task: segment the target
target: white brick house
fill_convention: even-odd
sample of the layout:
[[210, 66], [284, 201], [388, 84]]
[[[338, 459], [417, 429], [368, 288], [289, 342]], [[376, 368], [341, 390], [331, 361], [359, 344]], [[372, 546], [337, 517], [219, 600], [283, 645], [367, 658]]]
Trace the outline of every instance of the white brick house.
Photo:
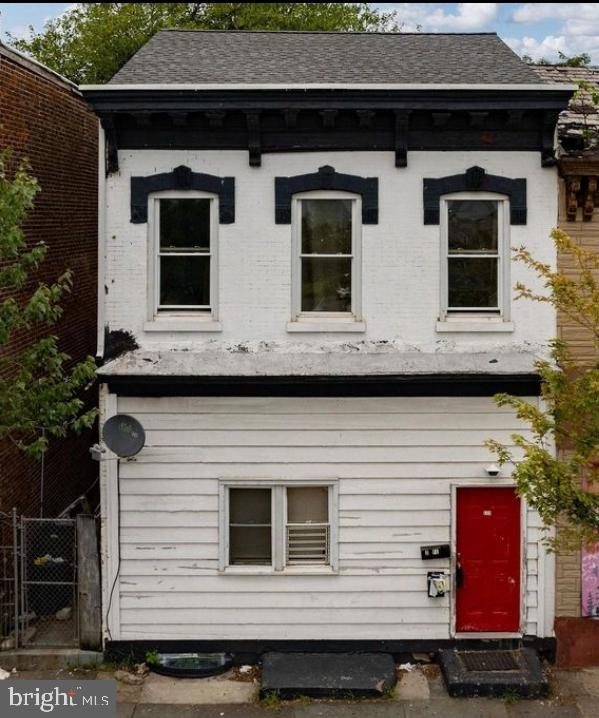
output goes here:
[[[166, 30], [157, 35], [105, 86], [83, 88], [101, 120], [108, 170], [100, 189], [101, 327], [102, 422], [117, 413], [134, 415], [146, 429], [146, 445], [134, 459], [102, 462], [105, 638], [113, 645], [208, 647], [258, 652], [282, 643], [323, 648], [346, 641], [397, 651], [467, 639], [552, 639], [554, 561], [542, 548], [539, 518], [516, 498], [507, 470], [493, 476], [486, 438], [506, 440], [520, 425], [510, 410], [497, 408], [491, 396], [500, 390], [538, 398], [534, 361], [556, 331], [552, 308], [512, 300], [514, 283], [536, 281], [510, 259], [510, 246], [526, 245], [542, 262], [556, 261], [548, 236], [557, 219], [557, 177], [552, 154], [556, 115], [566, 104], [571, 89], [544, 83], [494, 35], [406, 35], [301, 33], [212, 33]], [[444, 596], [429, 596], [429, 572], [447, 579]]]

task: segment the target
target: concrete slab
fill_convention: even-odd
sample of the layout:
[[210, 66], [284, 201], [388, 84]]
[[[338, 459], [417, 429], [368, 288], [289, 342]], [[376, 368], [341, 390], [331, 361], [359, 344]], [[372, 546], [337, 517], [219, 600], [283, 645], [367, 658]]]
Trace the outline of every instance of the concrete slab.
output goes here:
[[[599, 698], [599, 668], [586, 668], [581, 671], [580, 674], [584, 691], [591, 696]], [[599, 706], [598, 704], [597, 713], [599, 716]]]
[[500, 701], [484, 699], [475, 699], [445, 698], [404, 704], [407, 718], [507, 718], [506, 706]]
[[431, 699], [443, 699], [448, 697], [447, 691], [445, 685], [443, 678], [441, 674], [428, 678], [429, 687], [429, 691]]
[[54, 670], [61, 668], [78, 667], [94, 667], [101, 664], [103, 660], [103, 654], [99, 652], [82, 650], [70, 648], [61, 649], [55, 648], [36, 648], [32, 649], [21, 649], [13, 651], [3, 651], [1, 655], [1, 665], [6, 670], [10, 670], [14, 667], [19, 671]]
[[134, 712], [137, 707], [135, 703], [117, 703], [117, 718], [132, 718]]
[[[509, 718], [580, 718], [581, 714], [577, 706], [573, 704], [564, 704], [551, 701], [536, 701], [522, 700], [508, 706], [508, 714]], [[594, 715], [597, 716], [597, 710]]]
[[555, 670], [553, 675], [556, 683], [556, 689], [560, 695], [565, 696], [571, 695], [576, 696], [585, 692], [583, 681], [583, 673], [578, 670]]
[[394, 660], [390, 654], [378, 653], [284, 653], [270, 652], [263, 656], [261, 696], [275, 691], [281, 698], [292, 698], [304, 696], [315, 697], [332, 697], [337, 698], [348, 697], [381, 696], [394, 687], [396, 681]]
[[141, 688], [139, 702], [143, 704], [169, 704], [174, 705], [191, 704], [196, 705], [237, 704], [248, 703], [254, 700], [257, 693], [257, 688], [254, 684], [233, 681], [228, 678], [229, 673], [214, 677], [198, 679], [176, 679], [150, 673]]
[[257, 705], [222, 704], [216, 705], [180, 705], [156, 704], [152, 705], [142, 704], [135, 709], [134, 718], [294, 718], [293, 708], [285, 706], [275, 711], [263, 708]]
[[429, 683], [424, 674], [417, 670], [415, 671], [402, 673], [394, 692], [395, 698], [399, 700], [409, 701], [430, 700], [430, 690]]
[[576, 702], [576, 704], [580, 712], [581, 718], [597, 718], [599, 711], [599, 704], [596, 697], [592, 696], [579, 696]]
[[[69, 671], [65, 669], [55, 669], [51, 670], [19, 671], [11, 673], [11, 680], [67, 680], [69, 677]], [[94, 678], [95, 674], [91, 676], [90, 680]]]
[[129, 703], [134, 704], [139, 702], [143, 685], [130, 685], [114, 679], [114, 672], [110, 671], [97, 671], [97, 678], [100, 680], [115, 680], [116, 686], [117, 703]]
[[160, 351], [138, 350], [128, 352], [104, 364], [101, 369], [101, 376], [121, 375], [134, 377], [142, 375], [161, 376], [309, 376], [414, 375], [457, 373], [464, 374], [527, 374], [534, 371], [534, 352], [507, 352], [497, 349], [492, 352], [411, 352], [400, 342], [367, 342], [360, 340], [354, 344], [356, 351], [348, 352], [348, 341], [327, 345], [327, 350], [289, 350], [284, 344], [277, 347], [272, 343], [269, 350], [260, 349], [261, 344], [228, 345], [215, 342], [210, 349], [199, 351]]
[[349, 704], [345, 702], [301, 704], [293, 704], [293, 718], [407, 718], [404, 706], [390, 700], [378, 703], [364, 701], [356, 704]]

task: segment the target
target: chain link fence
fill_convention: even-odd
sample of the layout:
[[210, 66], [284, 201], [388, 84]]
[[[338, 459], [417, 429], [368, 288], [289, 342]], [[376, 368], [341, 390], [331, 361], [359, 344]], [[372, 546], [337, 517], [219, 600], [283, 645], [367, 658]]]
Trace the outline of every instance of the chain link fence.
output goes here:
[[77, 529], [75, 519], [47, 519], [21, 518], [20, 562], [21, 583], [19, 634], [19, 644], [24, 647], [39, 646], [74, 646], [78, 644], [79, 629], [78, 625], [77, 588]]

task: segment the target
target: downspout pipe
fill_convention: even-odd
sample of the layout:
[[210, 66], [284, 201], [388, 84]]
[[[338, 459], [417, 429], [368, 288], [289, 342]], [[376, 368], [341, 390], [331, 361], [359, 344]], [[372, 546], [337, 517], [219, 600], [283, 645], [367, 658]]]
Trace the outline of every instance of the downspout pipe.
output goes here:
[[106, 145], [105, 130], [98, 120], [98, 236], [97, 259], [98, 267], [97, 290], [97, 341], [96, 358], [99, 365], [103, 362], [104, 352], [105, 320], [105, 282], [106, 260]]

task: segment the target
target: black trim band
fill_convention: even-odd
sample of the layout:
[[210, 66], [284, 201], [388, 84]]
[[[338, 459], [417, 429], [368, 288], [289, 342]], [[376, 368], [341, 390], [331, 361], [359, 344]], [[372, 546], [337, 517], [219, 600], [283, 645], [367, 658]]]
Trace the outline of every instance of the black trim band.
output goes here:
[[193, 172], [189, 167], [182, 165], [175, 168], [172, 172], [156, 174], [144, 177], [131, 177], [131, 223], [146, 223], [148, 207], [147, 198], [150, 193], [169, 189], [184, 190], [199, 190], [217, 194], [219, 198], [219, 223], [224, 224], [235, 223], [235, 177], [220, 177], [208, 174]]
[[521, 639], [418, 639], [394, 640], [196, 640], [177, 639], [167, 640], [109, 641], [105, 645], [106, 656], [118, 662], [133, 657], [141, 663], [149, 650], [156, 650], [163, 653], [192, 652], [225, 652], [233, 654], [235, 665], [258, 662], [263, 654], [270, 651], [283, 652], [382, 652], [392, 654], [395, 658], [405, 660], [411, 653], [431, 653], [443, 648], [454, 648], [464, 650], [515, 649], [521, 646], [534, 648], [545, 658], [550, 661], [555, 660], [555, 638], [542, 638], [535, 636], [525, 636]]
[[412, 110], [430, 109], [437, 111], [543, 110], [557, 113], [566, 109], [573, 92], [566, 87], [548, 90], [533, 86], [525, 91], [498, 87], [494, 89], [457, 89], [450, 86], [432, 91], [428, 88], [412, 89], [311, 89], [307, 91], [303, 88], [267, 89], [242, 89], [232, 90], [225, 87], [199, 90], [191, 89], [111, 89], [109, 84], [100, 89], [83, 89], [82, 94], [97, 112], [146, 112], [224, 110], [304, 109], [309, 108], [321, 109]]
[[539, 376], [533, 373], [493, 375], [452, 374], [361, 376], [137, 376], [102, 376], [101, 368], [99, 372], [100, 381], [107, 383], [109, 390], [122, 396], [138, 397], [199, 396], [258, 396], [293, 397], [373, 397], [384, 396], [465, 397], [488, 396], [503, 392], [520, 396], [539, 396], [541, 386]]
[[293, 195], [301, 192], [315, 190], [335, 190], [351, 192], [362, 196], [362, 224], [378, 224], [378, 178], [364, 178], [359, 176], [337, 173], [332, 166], [321, 166], [316, 173], [275, 178], [275, 223], [280, 224], [289, 224], [291, 220], [291, 202]]
[[525, 225], [527, 221], [527, 211], [526, 178], [513, 179], [487, 174], [483, 168], [476, 166], [468, 168], [464, 174], [448, 176], [440, 178], [424, 178], [423, 183], [424, 225], [439, 224], [440, 220], [440, 199], [442, 195], [456, 192], [469, 191], [482, 191], [493, 192], [509, 196], [510, 200], [510, 219], [512, 225]]

